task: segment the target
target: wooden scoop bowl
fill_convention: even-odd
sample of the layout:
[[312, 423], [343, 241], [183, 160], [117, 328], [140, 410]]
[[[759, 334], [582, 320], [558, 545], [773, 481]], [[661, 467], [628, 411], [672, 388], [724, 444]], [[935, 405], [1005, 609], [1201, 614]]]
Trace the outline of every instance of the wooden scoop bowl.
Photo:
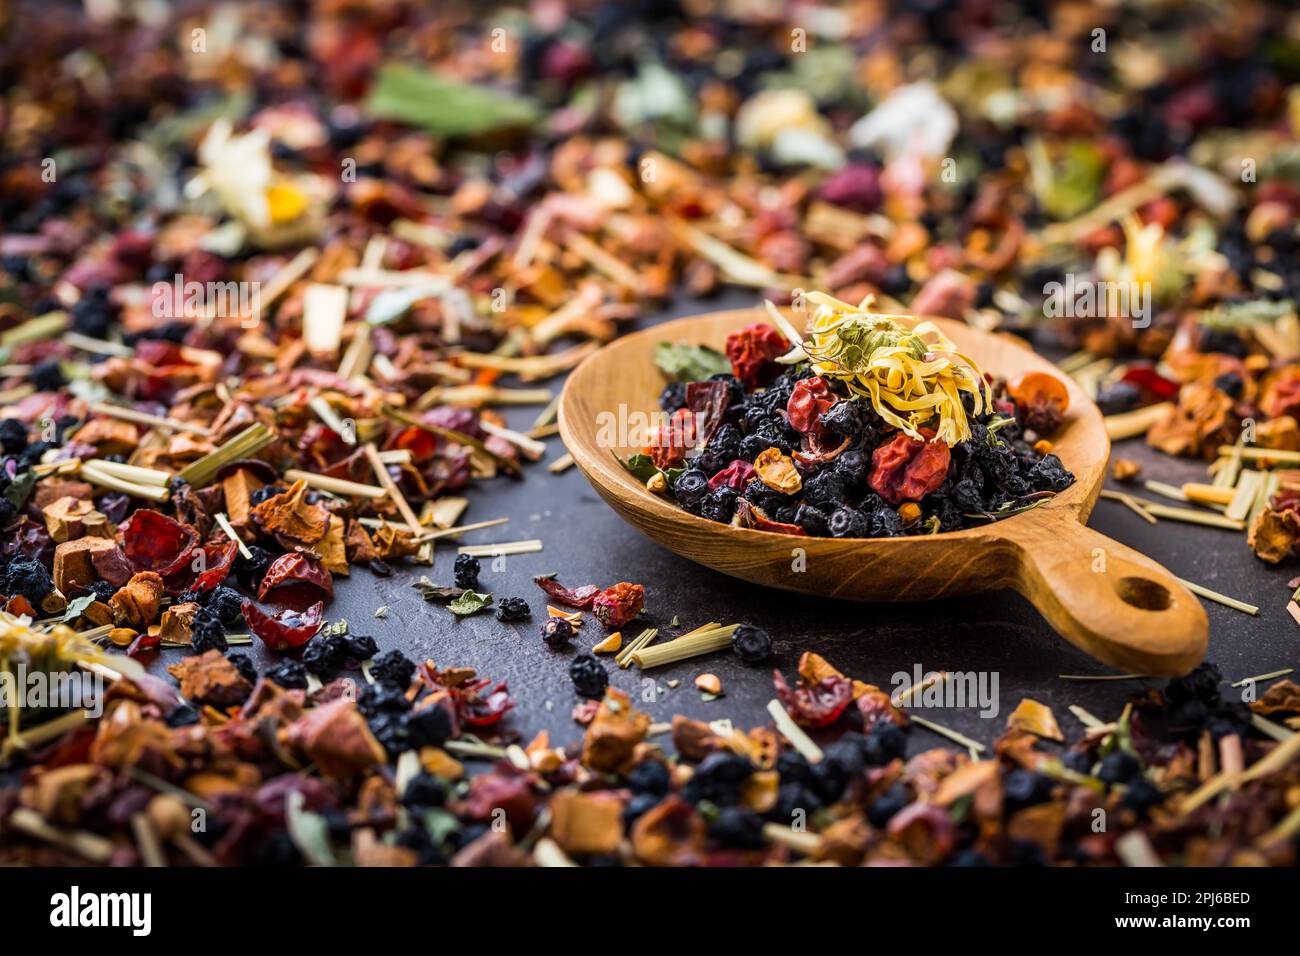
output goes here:
[[615, 460], [642, 449], [609, 445], [608, 416], [655, 412], [664, 380], [652, 361], [659, 341], [688, 342], [721, 348], [728, 333], [767, 318], [762, 311], [745, 309], [679, 319], [620, 338], [586, 359], [567, 379], [558, 409], [560, 432], [576, 463], [600, 495], [627, 521], [661, 545], [693, 561], [756, 584], [815, 595], [869, 601], [916, 601], [1011, 588], [1026, 597], [1064, 638], [1100, 660], [1125, 671], [1149, 675], [1182, 675], [1196, 665], [1207, 651], [1208, 621], [1200, 602], [1170, 572], [1147, 557], [1084, 526], [1102, 486], [1109, 452], [1109, 439], [1099, 410], [1073, 381], [1022, 344], [948, 320], [933, 320], [959, 349], [990, 375], [1009, 377], [1032, 369], [1054, 373], [1070, 390], [1070, 405], [1064, 425], [1053, 438], [1054, 450], [1077, 479], [1071, 487], [1035, 509], [983, 526], [927, 536], [875, 539], [846, 539], [794, 536], [728, 526], [690, 514], [647, 490]]

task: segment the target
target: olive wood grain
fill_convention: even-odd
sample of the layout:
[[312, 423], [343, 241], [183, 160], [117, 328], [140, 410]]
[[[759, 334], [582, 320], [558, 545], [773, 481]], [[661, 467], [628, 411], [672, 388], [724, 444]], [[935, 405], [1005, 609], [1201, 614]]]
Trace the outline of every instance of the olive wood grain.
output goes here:
[[728, 333], [766, 317], [761, 311], [748, 309], [713, 313], [674, 321], [622, 337], [586, 359], [568, 378], [559, 405], [560, 433], [574, 460], [598, 493], [628, 522], [655, 541], [690, 560], [756, 584], [827, 597], [875, 601], [915, 601], [1011, 587], [1026, 597], [1062, 636], [1101, 661], [1127, 671], [1153, 675], [1185, 674], [1205, 656], [1209, 623], [1200, 602], [1166, 569], [1135, 551], [1084, 526], [1103, 483], [1110, 445], [1100, 412], [1074, 382], [1018, 340], [943, 319], [932, 320], [987, 373], [1009, 377], [1028, 370], [1051, 371], [1068, 386], [1071, 401], [1064, 425], [1052, 438], [1055, 451], [1077, 479], [1070, 488], [1032, 510], [983, 526], [935, 535], [887, 539], [842, 539], [794, 536], [733, 527], [694, 516], [648, 491], [615, 460], [641, 450], [611, 442], [609, 423], [632, 413], [654, 413], [664, 381], [653, 362], [655, 345], [660, 341], [689, 342], [721, 348]]

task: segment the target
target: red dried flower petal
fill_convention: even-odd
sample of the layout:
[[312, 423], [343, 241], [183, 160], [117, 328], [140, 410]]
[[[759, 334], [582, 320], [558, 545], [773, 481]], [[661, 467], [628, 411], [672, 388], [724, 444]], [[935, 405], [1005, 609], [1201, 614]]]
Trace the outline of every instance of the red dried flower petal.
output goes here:
[[192, 526], [182, 524], [154, 510], [142, 509], [135, 512], [119, 529], [119, 539], [126, 556], [135, 572], [152, 571], [165, 578], [184, 570], [199, 542], [199, 534]]
[[290, 552], [278, 557], [269, 567], [259, 586], [258, 593], [259, 600], [264, 600], [270, 591], [279, 587], [293, 585], [305, 585], [319, 589], [326, 595], [332, 597], [332, 575], [316, 558], [299, 552]]
[[792, 690], [779, 670], [774, 670], [773, 677], [776, 692], [783, 706], [800, 725], [812, 728], [825, 727], [835, 722], [853, 700], [852, 682], [841, 675], [829, 675], [812, 685], [802, 686]]
[[272, 650], [286, 650], [300, 647], [305, 644], [316, 634], [323, 620], [324, 602], [318, 602], [302, 613], [289, 609], [281, 610], [273, 616], [267, 614], [246, 598], [241, 607], [251, 633]]
[[534, 580], [542, 590], [557, 603], [567, 606], [585, 610], [590, 610], [597, 595], [601, 590], [599, 586], [593, 584], [571, 589], [563, 587], [552, 577], [539, 576]]

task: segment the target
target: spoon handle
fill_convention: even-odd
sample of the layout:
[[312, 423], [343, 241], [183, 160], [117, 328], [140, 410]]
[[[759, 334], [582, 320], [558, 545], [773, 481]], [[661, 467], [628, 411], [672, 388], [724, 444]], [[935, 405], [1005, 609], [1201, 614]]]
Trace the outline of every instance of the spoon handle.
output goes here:
[[1156, 676], [1184, 675], [1205, 657], [1208, 639], [1208, 618], [1199, 600], [1168, 570], [1140, 553], [1081, 524], [1072, 514], [1057, 513], [1052, 521], [1022, 527], [1006, 537], [1019, 549], [1019, 575], [1012, 583], [1067, 640], [1102, 661], [1127, 672]]

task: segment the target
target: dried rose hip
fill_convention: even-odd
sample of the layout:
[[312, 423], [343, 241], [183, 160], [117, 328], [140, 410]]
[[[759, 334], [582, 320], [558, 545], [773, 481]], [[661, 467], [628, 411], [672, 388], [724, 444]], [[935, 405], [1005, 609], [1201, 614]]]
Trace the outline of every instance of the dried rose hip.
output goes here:
[[317, 559], [299, 552], [292, 552], [279, 556], [269, 567], [258, 588], [258, 600], [264, 600], [268, 592], [278, 587], [293, 585], [305, 585], [319, 589], [325, 594], [332, 597], [332, 575]]
[[764, 323], [756, 323], [729, 335], [726, 340], [725, 353], [732, 366], [733, 374], [744, 383], [747, 389], [768, 385], [781, 372], [781, 367], [773, 360], [789, 350], [789, 342], [774, 328]]
[[942, 485], [946, 477], [950, 461], [950, 450], [942, 441], [918, 441], [901, 432], [892, 440], [876, 448], [872, 456], [871, 488], [891, 505], [896, 506], [905, 501], [919, 501]]
[[241, 608], [251, 633], [260, 639], [271, 650], [286, 650], [299, 647], [307, 643], [318, 631], [323, 619], [324, 602], [318, 602], [302, 613], [286, 609], [272, 616], [265, 613], [250, 600], [246, 599], [242, 603]]
[[830, 390], [826, 381], [818, 375], [797, 382], [787, 403], [787, 414], [790, 425], [801, 434], [818, 439], [829, 437], [830, 430], [820, 423], [820, 416], [831, 408], [839, 400]]
[[830, 725], [840, 717], [852, 701], [852, 683], [842, 675], [828, 675], [815, 683], [792, 690], [779, 670], [774, 670], [773, 679], [777, 695], [784, 707], [800, 725], [812, 728], [818, 728]]
[[592, 608], [594, 615], [608, 628], [618, 628], [628, 623], [641, 612], [644, 602], [645, 591], [643, 586], [622, 581], [602, 591], [594, 598]]

